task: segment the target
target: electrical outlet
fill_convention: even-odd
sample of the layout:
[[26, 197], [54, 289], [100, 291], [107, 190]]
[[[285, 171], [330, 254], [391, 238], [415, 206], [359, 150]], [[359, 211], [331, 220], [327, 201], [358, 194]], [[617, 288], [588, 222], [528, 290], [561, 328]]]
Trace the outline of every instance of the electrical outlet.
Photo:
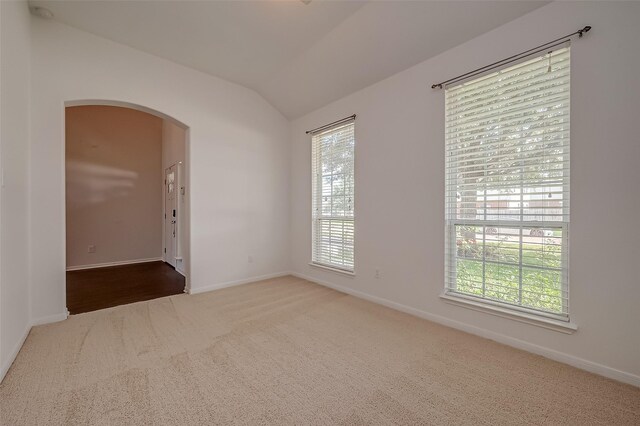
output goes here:
[[375, 271], [375, 278], [378, 279], [380, 278], [380, 272], [378, 268], [376, 268]]
[[90, 253], [95, 253], [96, 251], [96, 246], [94, 245], [89, 245], [87, 249], [87, 252]]
[[253, 256], [248, 256], [248, 263], [253, 263], [254, 259], [253, 260]]

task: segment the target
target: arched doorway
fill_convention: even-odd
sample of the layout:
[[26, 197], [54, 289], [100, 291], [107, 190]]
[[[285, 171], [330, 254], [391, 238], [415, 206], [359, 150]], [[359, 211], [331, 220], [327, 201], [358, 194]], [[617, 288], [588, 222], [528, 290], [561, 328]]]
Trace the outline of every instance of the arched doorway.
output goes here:
[[189, 265], [189, 201], [188, 126], [168, 115], [144, 106], [125, 102], [101, 100], [81, 100], [65, 102], [65, 212], [66, 298], [68, 311], [73, 314], [176, 294], [188, 289]]

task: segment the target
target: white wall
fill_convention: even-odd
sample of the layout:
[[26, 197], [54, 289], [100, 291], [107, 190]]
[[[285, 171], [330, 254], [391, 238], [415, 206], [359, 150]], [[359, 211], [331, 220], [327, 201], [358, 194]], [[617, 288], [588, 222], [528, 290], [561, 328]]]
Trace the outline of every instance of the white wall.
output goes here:
[[30, 19], [28, 9], [25, 2], [8, 2], [2, 1], [0, 7], [0, 152], [2, 175], [2, 185], [0, 189], [0, 221], [0, 380], [2, 379], [18, 351], [29, 328], [28, 241], [28, 233], [29, 113], [30, 33]]
[[[163, 210], [163, 119], [147, 113], [128, 108], [99, 105], [66, 107], [65, 135], [66, 179], [66, 268], [88, 267], [121, 262], [160, 259], [162, 252], [163, 221], [161, 214]], [[93, 246], [95, 251], [89, 252], [88, 246]]]
[[[191, 225], [189, 282], [194, 292], [229, 282], [286, 271], [288, 267], [288, 191], [289, 140], [288, 124], [284, 117], [253, 91], [58, 23], [33, 17], [32, 22], [32, 119], [31, 172], [32, 298], [32, 314], [34, 318], [61, 316], [65, 311], [64, 212], [64, 101], [83, 99], [117, 100], [145, 106], [169, 115], [189, 127], [189, 167]], [[248, 256], [253, 256], [253, 263], [248, 263]]]
[[163, 163], [163, 170], [165, 170], [172, 165], [185, 161], [186, 139], [186, 130], [174, 123], [168, 120], [163, 120], [162, 127]]
[[[640, 145], [637, 128], [640, 109], [640, 55], [637, 43], [640, 38], [640, 3], [596, 3], [564, 2], [550, 4], [473, 40], [292, 122], [291, 190], [291, 261], [296, 273], [401, 307], [417, 314], [640, 385], [640, 308], [640, 286], [637, 265], [640, 258], [640, 229], [637, 218], [640, 207]], [[431, 90], [430, 85], [577, 30], [591, 24], [594, 30], [572, 46], [572, 87], [570, 303], [571, 320], [579, 326], [578, 332], [569, 335], [447, 304], [439, 298], [444, 282], [444, 92]], [[310, 192], [310, 139], [303, 131], [356, 113], [356, 276], [352, 278], [309, 266], [311, 229]], [[380, 279], [374, 279], [374, 268], [380, 268]]]
[[[178, 230], [177, 228], [178, 248], [177, 250], [180, 255], [181, 259], [176, 259], [175, 269], [185, 275], [185, 253], [184, 248], [189, 242], [186, 240], [187, 222], [186, 184], [185, 180], [186, 166], [186, 146], [187, 130], [168, 120], [163, 120], [162, 127], [162, 136], [163, 158], [162, 163], [163, 173], [173, 165], [180, 164], [177, 177], [178, 189], [178, 202], [177, 206], [178, 214]], [[167, 232], [163, 231], [163, 247], [165, 247], [166, 233]], [[181, 187], [185, 187], [185, 194], [182, 193]], [[163, 198], [163, 204], [167, 200]], [[167, 191], [163, 191], [165, 195]]]

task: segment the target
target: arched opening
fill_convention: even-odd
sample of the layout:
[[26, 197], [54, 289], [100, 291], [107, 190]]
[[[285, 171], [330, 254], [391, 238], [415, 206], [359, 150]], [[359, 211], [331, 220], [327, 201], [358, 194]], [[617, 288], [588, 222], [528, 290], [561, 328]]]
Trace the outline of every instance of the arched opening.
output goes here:
[[176, 294], [189, 288], [190, 245], [189, 234], [189, 128], [177, 119], [151, 108], [126, 102], [105, 100], [77, 100], [64, 103], [65, 136], [65, 232], [66, 300], [69, 313], [74, 314]]

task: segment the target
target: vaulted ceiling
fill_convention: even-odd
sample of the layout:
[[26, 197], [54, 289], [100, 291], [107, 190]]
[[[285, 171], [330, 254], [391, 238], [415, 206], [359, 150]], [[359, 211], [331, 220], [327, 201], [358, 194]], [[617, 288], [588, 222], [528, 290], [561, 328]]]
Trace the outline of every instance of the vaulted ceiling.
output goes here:
[[56, 20], [66, 24], [256, 90], [288, 118], [296, 118], [427, 59], [544, 5], [545, 1], [338, 1], [314, 0], [307, 4], [297, 0], [287, 1], [256, 1], [29, 1], [32, 7], [43, 6], [52, 11]]

